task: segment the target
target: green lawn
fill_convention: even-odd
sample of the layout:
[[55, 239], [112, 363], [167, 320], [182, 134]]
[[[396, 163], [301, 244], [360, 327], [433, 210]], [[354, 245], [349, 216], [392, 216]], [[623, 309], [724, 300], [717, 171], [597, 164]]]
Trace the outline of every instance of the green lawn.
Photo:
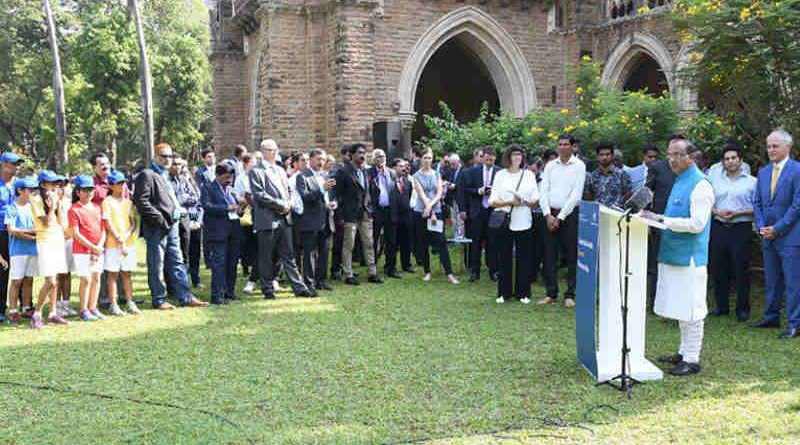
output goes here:
[[[730, 319], [707, 322], [701, 375], [687, 378], [668, 377], [636, 388], [633, 401], [607, 388], [598, 388], [576, 360], [573, 312], [561, 306], [542, 307], [494, 303], [493, 283], [447, 285], [435, 258], [435, 280], [423, 284], [420, 274], [381, 286], [337, 287], [319, 299], [280, 298], [269, 302], [253, 296], [230, 306], [160, 312], [146, 310], [141, 316], [33, 330], [26, 327], [0, 327], [0, 381], [49, 386], [57, 390], [0, 385], [0, 444], [395, 444], [415, 442], [435, 444], [800, 444], [800, 341], [778, 341], [776, 330], [752, 331]], [[652, 358], [676, 351], [678, 327], [653, 317], [648, 324], [648, 355]], [[136, 276], [135, 294], [147, 297], [145, 274]], [[753, 314], [760, 314], [762, 295], [758, 294]]]

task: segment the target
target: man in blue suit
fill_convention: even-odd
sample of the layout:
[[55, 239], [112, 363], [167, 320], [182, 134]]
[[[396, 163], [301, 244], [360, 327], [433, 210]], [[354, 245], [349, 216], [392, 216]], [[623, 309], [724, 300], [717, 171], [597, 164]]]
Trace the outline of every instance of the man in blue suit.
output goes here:
[[211, 303], [217, 305], [226, 304], [228, 300], [236, 300], [240, 299], [234, 293], [237, 265], [240, 249], [241, 230], [239, 218], [239, 205], [231, 190], [235, 169], [230, 163], [222, 163], [215, 166], [215, 180], [207, 184], [201, 191], [201, 200], [204, 211], [204, 235], [208, 249], [207, 262], [212, 274], [211, 297]]
[[754, 199], [754, 208], [756, 227], [763, 241], [763, 249], [766, 284], [766, 307], [764, 319], [749, 326], [763, 328], [780, 327], [780, 311], [784, 292], [786, 296], [787, 329], [778, 337], [786, 339], [800, 336], [800, 281], [796, 278], [800, 272], [800, 203], [800, 164], [789, 157], [793, 142], [792, 136], [783, 130], [772, 132], [767, 139], [767, 152], [770, 163], [759, 171]]

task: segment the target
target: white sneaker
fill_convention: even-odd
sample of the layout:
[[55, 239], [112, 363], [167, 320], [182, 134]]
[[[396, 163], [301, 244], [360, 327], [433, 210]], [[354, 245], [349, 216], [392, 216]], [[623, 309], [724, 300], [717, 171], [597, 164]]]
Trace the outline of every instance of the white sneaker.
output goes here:
[[504, 302], [504, 298], [502, 296], [498, 296], [496, 299], [496, 303], [501, 304], [505, 303]]
[[63, 304], [60, 300], [59, 302], [57, 302], [55, 314], [56, 315], [60, 317], [66, 317], [66, 312], [64, 308]]
[[254, 292], [255, 288], [255, 283], [251, 281], [248, 281], [244, 287], [243, 290], [243, 292], [250, 294]]
[[126, 305], [126, 310], [131, 314], [132, 314], [136, 315], [141, 313], [141, 312], [134, 301], [129, 301]]
[[273, 291], [275, 292], [279, 292], [283, 291], [283, 289], [279, 284], [278, 280], [273, 280]]
[[113, 316], [125, 316], [126, 314], [120, 308], [117, 304], [111, 304], [109, 308], [109, 314]]
[[524, 297], [519, 301], [523, 304], [528, 304], [530, 303], [530, 299], [528, 297]]
[[67, 316], [77, 316], [79, 312], [75, 310], [71, 305], [69, 301], [64, 301], [63, 304], [64, 304], [63, 308]]

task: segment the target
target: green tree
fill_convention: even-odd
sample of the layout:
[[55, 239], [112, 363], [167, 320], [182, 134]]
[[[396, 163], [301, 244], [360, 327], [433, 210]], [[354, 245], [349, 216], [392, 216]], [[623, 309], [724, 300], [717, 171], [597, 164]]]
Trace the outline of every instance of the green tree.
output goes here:
[[689, 67], [684, 74], [693, 78], [698, 84], [714, 110], [735, 120], [739, 132], [763, 146], [763, 138], [773, 127], [782, 126], [795, 133], [800, 132], [800, 91], [797, 87], [800, 83], [800, 0], [764, 1], [734, 0], [678, 0], [673, 7], [674, 23], [692, 49]]

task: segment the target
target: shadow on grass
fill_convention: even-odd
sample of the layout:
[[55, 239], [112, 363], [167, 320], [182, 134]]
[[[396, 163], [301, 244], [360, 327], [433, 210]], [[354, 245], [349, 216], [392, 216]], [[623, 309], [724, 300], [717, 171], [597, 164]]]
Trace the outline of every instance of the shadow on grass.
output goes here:
[[[1, 380], [68, 387], [86, 393], [98, 393], [162, 402], [219, 413], [242, 428], [259, 444], [369, 444], [445, 436], [472, 436], [514, 424], [521, 430], [557, 431], [577, 442], [597, 443], [612, 430], [586, 422], [582, 415], [597, 405], [613, 405], [617, 410], [598, 410], [591, 415], [593, 420], [612, 421], [642, 433], [642, 443], [659, 443], [664, 429], [681, 430], [687, 418], [668, 414], [692, 406], [708, 406], [736, 413], [737, 404], [790, 397], [798, 392], [797, 342], [777, 342], [771, 332], [752, 332], [728, 320], [712, 320], [707, 324], [702, 374], [687, 379], [671, 378], [637, 387], [632, 402], [606, 388], [598, 388], [576, 360], [573, 312], [557, 306], [541, 307], [494, 303], [492, 283], [449, 285], [422, 282], [415, 275], [381, 286], [340, 287], [319, 299], [280, 298], [271, 302], [252, 297], [227, 306], [166, 312], [147, 311], [142, 316], [28, 332], [20, 329], [0, 331]], [[249, 443], [236, 428], [203, 413], [84, 395], [71, 395], [7, 386], [0, 393], [0, 405], [10, 421], [0, 425], [0, 436], [15, 444], [110, 443], [189, 444]], [[678, 342], [677, 327], [652, 319], [648, 324], [648, 354], [651, 358], [674, 351]], [[713, 428], [715, 415], [727, 422], [728, 414], [710, 411], [706, 420]], [[544, 425], [543, 418], [555, 419], [566, 428]], [[581, 425], [598, 431], [592, 437]]]

